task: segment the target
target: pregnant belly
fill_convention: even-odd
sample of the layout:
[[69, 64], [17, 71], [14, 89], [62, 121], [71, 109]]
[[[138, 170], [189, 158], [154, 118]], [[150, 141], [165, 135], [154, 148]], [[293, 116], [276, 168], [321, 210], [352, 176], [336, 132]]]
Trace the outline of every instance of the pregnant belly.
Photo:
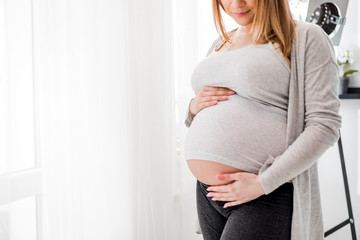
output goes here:
[[192, 159], [188, 159], [187, 162], [189, 168], [194, 176], [200, 181], [208, 185], [219, 185], [226, 184], [231, 182], [233, 181], [218, 180], [215, 175], [230, 173], [243, 172], [243, 170], [223, 164], [216, 162], [204, 160]]
[[209, 185], [225, 184], [216, 178], [215, 175], [226, 173], [233, 173], [243, 171], [250, 172], [256, 174], [270, 156], [277, 156], [281, 154], [285, 151], [286, 133], [286, 118], [287, 114], [286, 110], [247, 99], [237, 95], [233, 95], [226, 101], [220, 102], [216, 105], [202, 109], [194, 118], [186, 137], [184, 149], [185, 158], [192, 173], [200, 181]]

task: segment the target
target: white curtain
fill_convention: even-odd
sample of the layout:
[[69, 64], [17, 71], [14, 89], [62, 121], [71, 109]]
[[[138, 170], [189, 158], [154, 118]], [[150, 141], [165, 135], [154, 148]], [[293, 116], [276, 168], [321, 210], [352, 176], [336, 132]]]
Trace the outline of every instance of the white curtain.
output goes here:
[[39, 115], [41, 159], [43, 171], [43, 240], [67, 240], [118, 239], [163, 240], [202, 239], [193, 232], [196, 214], [195, 201], [195, 180], [191, 175], [183, 158], [183, 142], [187, 130], [184, 124], [185, 110], [193, 94], [190, 84], [190, 75], [197, 62], [202, 59], [217, 34], [213, 26], [210, 1], [173, 0], [81, 0], [45, 1], [33, 0], [36, 91], [39, 99], [38, 111]]
[[132, 239], [131, 198], [130, 143], [126, 137], [132, 132], [129, 126], [129, 114], [131, 98], [127, 84], [129, 62], [127, 61], [128, 53], [124, 50], [127, 45], [125, 24], [118, 24], [126, 21], [124, 3], [120, 1], [69, 1], [40, 1], [34, 0], [34, 25], [35, 71], [37, 86], [36, 92], [39, 96], [38, 112], [40, 116], [39, 121], [41, 157], [43, 173], [43, 240]]

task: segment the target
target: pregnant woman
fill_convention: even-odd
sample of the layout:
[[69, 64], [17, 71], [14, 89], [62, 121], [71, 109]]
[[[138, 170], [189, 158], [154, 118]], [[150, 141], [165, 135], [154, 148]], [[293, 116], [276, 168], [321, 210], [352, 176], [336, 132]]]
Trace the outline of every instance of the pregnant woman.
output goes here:
[[[315, 24], [294, 20], [289, 9], [288, 0], [212, 0], [215, 24], [220, 35], [214, 42], [208, 52], [207, 57], [198, 63], [191, 77], [192, 87], [196, 95], [190, 102], [185, 123], [189, 129], [185, 143], [185, 157], [192, 173], [197, 179], [197, 209], [200, 229], [205, 240], [216, 239], [226, 240], [279, 239], [314, 240], [323, 239], [323, 223], [321, 210], [317, 166], [316, 162], [321, 155], [338, 140], [341, 123], [339, 112], [340, 102], [337, 91], [338, 81], [338, 70], [332, 42], [324, 31]], [[235, 20], [239, 27], [225, 34], [220, 13], [220, 8]]]

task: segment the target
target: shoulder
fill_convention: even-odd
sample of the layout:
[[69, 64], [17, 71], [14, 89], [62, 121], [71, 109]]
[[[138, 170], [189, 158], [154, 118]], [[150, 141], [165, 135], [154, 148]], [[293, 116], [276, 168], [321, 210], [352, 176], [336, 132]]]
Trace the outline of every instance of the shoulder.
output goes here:
[[334, 68], [337, 68], [336, 57], [334, 47], [332, 41], [325, 31], [318, 25], [308, 22], [298, 21], [296, 25], [296, 37], [294, 50], [297, 54], [294, 54], [294, 58], [305, 64], [305, 71], [307, 74], [319, 69], [323, 66], [327, 65], [332, 62]]
[[323, 42], [321, 41], [326, 41], [330, 40], [330, 39], [324, 30], [318, 25], [313, 23], [302, 21], [298, 21], [297, 20], [295, 29], [296, 37], [303, 40], [306, 40], [307, 42], [318, 41]]
[[208, 50], [207, 55], [206, 53], [206, 57], [208, 56], [216, 49], [222, 44], [222, 42], [220, 38], [220, 35], [218, 38], [213, 41], [209, 49]]
[[334, 47], [332, 42], [330, 38], [324, 30], [318, 25], [313, 23], [302, 21], [297, 21], [295, 29], [296, 37], [296, 51], [314, 52], [318, 55], [324, 55], [325, 58], [334, 57]]
[[[221, 37], [222, 36], [219, 36], [215, 39], [214, 39], [206, 55], [207, 56], [217, 49], [224, 43]], [[232, 33], [238, 29], [236, 28], [232, 30], [227, 32], [228, 35]]]

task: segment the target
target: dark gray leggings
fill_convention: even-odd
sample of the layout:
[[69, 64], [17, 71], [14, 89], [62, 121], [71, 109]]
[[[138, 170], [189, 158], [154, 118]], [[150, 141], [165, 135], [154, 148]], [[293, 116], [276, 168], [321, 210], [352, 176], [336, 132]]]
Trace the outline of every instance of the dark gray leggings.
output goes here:
[[222, 201], [215, 201], [205, 195], [209, 192], [205, 189], [210, 186], [197, 180], [196, 200], [197, 198], [197, 210], [202, 233], [205, 240], [269, 240], [290, 240], [291, 232], [291, 225], [293, 205], [293, 187], [292, 183], [286, 183], [274, 191], [267, 195], [263, 195], [255, 200], [236, 206], [230, 207], [224, 209], [223, 206], [226, 202]]

